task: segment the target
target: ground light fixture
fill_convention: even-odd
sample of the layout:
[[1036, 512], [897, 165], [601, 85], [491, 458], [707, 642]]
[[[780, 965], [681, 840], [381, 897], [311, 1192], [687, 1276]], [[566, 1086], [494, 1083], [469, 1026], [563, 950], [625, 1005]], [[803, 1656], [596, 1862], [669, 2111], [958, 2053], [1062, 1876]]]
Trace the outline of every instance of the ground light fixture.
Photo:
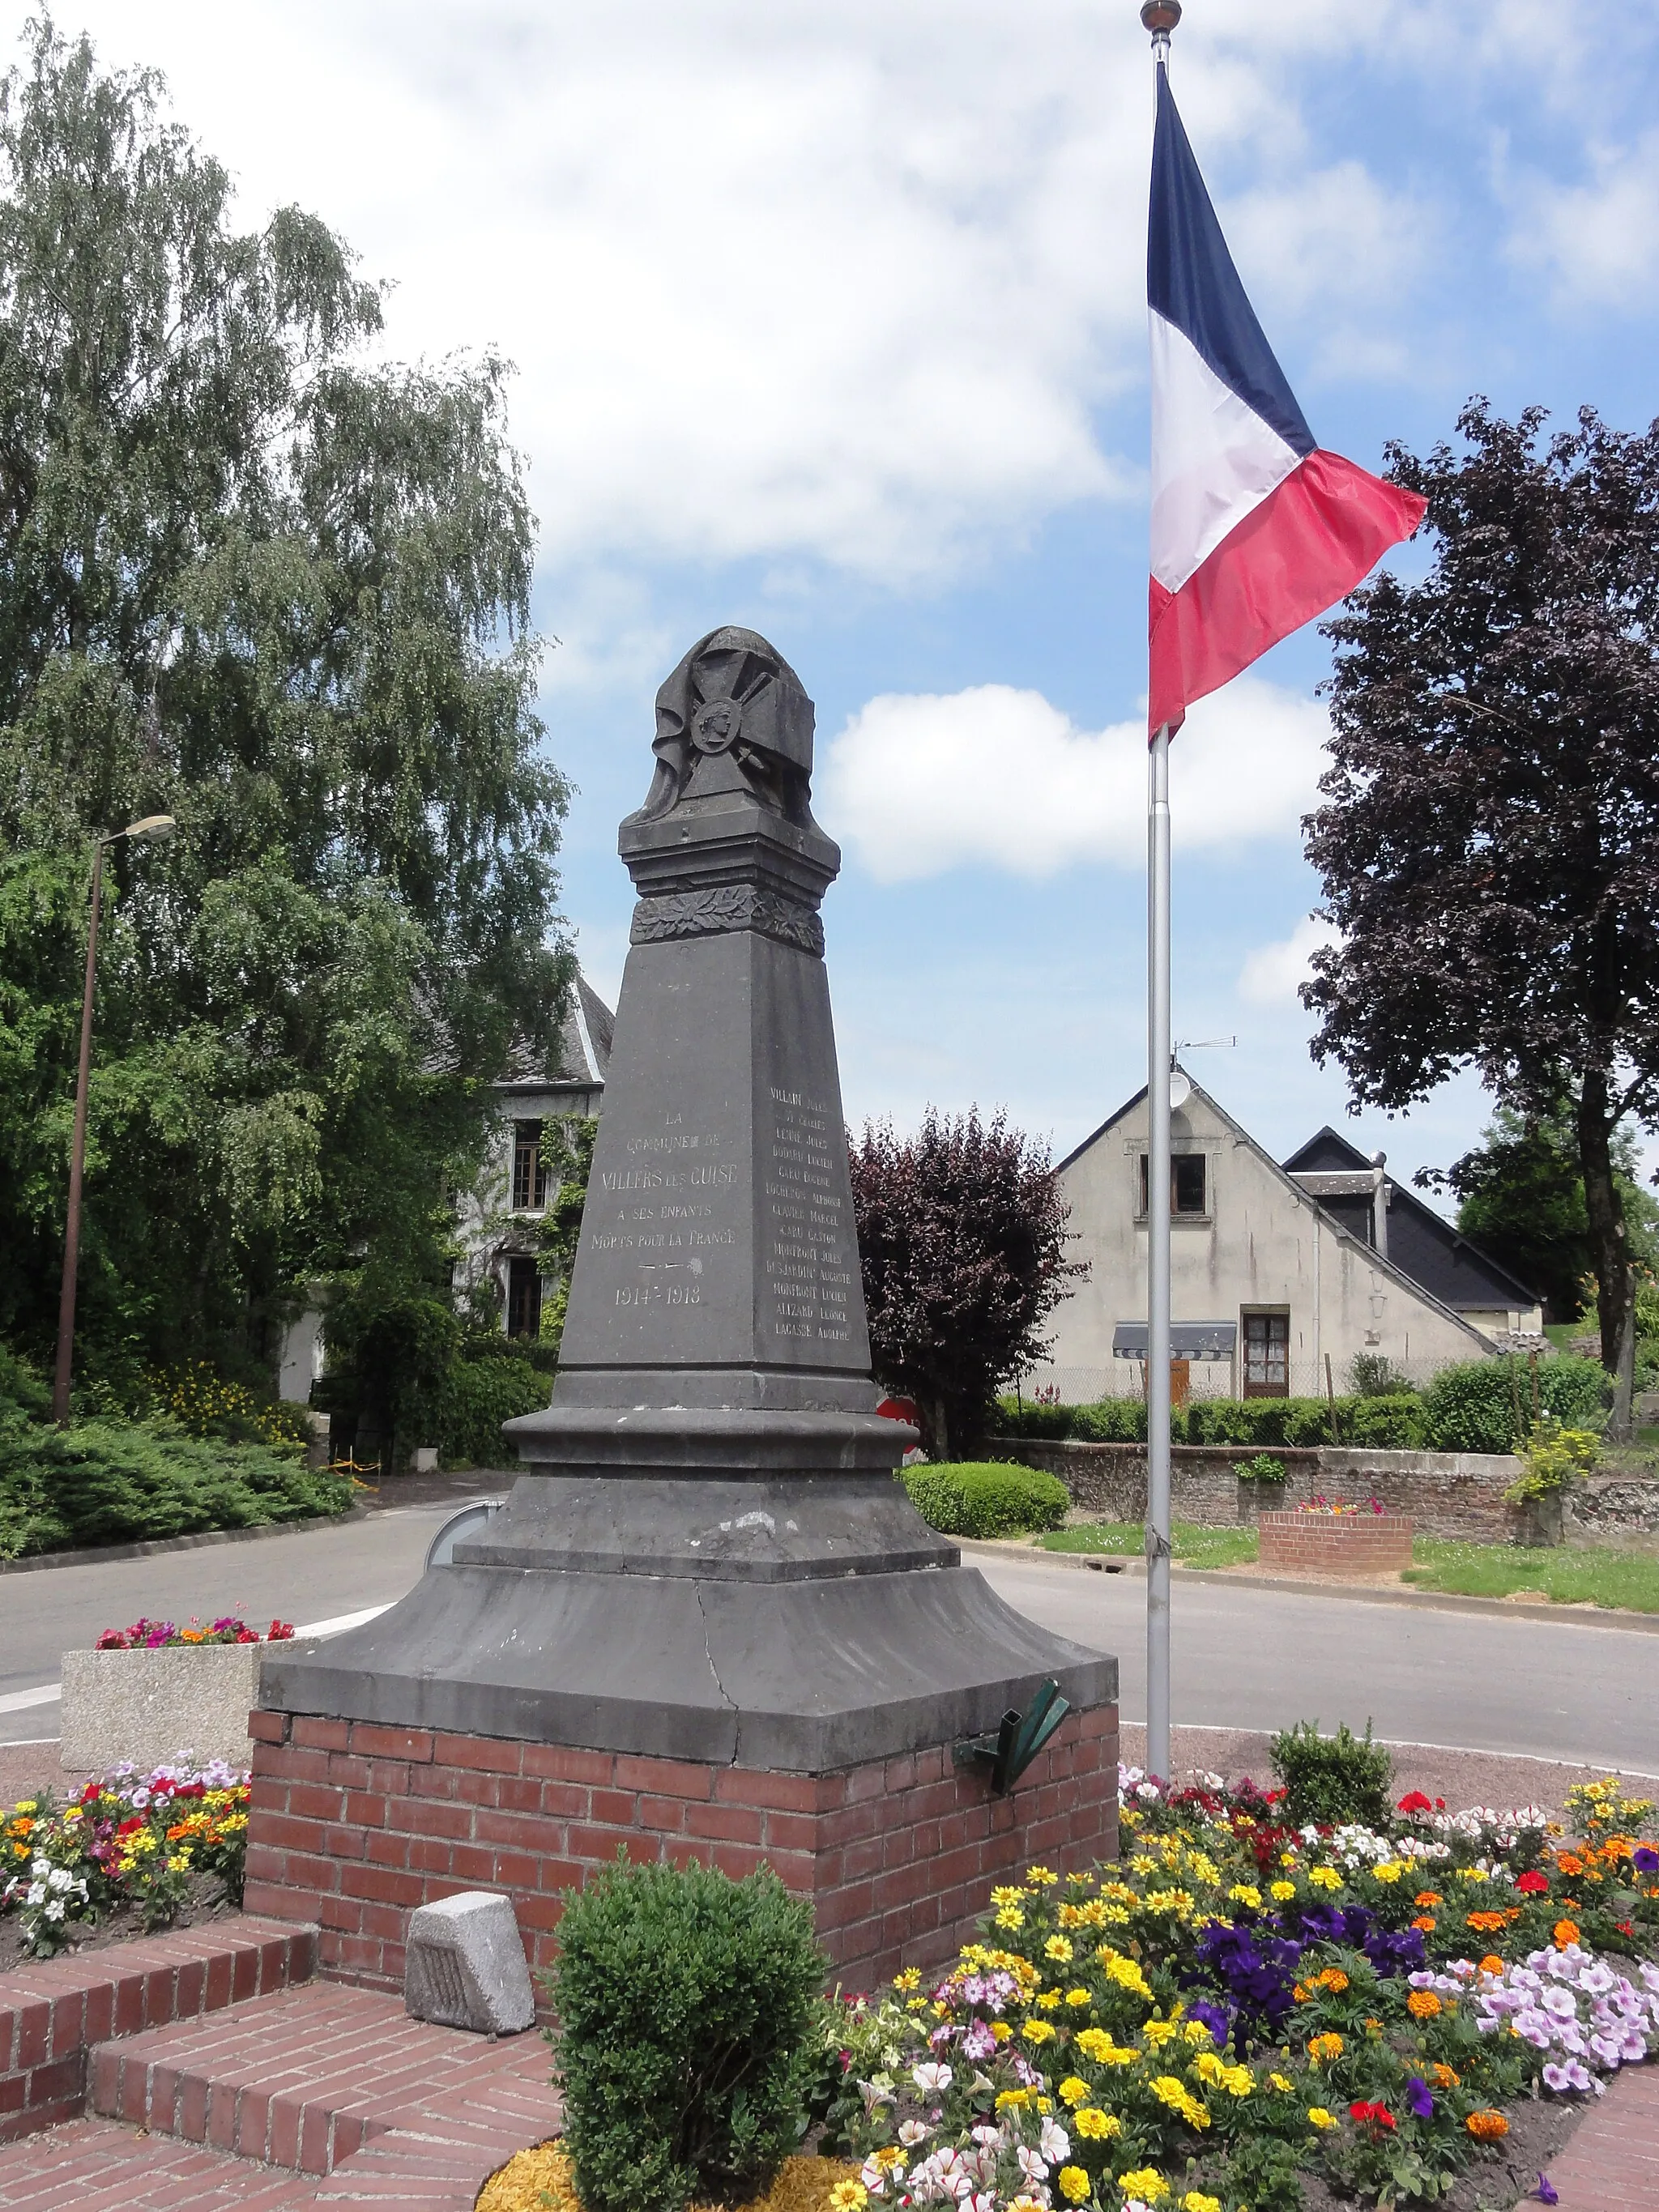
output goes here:
[[80, 1222], [95, 974], [104, 854], [110, 845], [126, 838], [143, 844], [162, 842], [173, 835], [177, 823], [172, 816], [159, 814], [142, 817], [118, 832], [100, 834], [94, 841], [88, 939], [84, 980], [80, 1046], [52, 1406], [53, 1419], [62, 1426], [69, 1421], [75, 1323]]

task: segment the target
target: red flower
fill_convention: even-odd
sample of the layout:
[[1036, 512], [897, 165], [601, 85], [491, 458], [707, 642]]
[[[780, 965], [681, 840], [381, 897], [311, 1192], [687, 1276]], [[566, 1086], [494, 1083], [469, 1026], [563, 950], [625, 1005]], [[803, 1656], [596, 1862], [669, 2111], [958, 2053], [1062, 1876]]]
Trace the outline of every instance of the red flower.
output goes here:
[[1413, 1790], [1399, 1801], [1398, 1810], [1408, 1815], [1426, 1813], [1432, 1809], [1431, 1800], [1420, 1790]]
[[1394, 2117], [1385, 2105], [1371, 2102], [1354, 2102], [1350, 2106], [1351, 2115], [1357, 2124], [1378, 2127], [1387, 2131], [1394, 2131], [1396, 2124]]
[[143, 1828], [146, 1824], [141, 1816], [133, 1816], [118, 1825], [114, 1832], [118, 1838], [129, 1835]]
[[1528, 1895], [1547, 1895], [1549, 1886], [1547, 1878], [1537, 1871], [1529, 1871], [1519, 1877], [1516, 1886], [1518, 1890]]

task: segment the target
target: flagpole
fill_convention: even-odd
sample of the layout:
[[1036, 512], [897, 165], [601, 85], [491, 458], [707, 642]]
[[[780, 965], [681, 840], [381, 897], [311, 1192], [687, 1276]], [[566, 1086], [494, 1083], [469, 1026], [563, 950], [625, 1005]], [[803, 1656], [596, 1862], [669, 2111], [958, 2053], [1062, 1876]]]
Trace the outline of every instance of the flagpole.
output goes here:
[[[1170, 1079], [1171, 1076], [1170, 727], [1164, 723], [1152, 738], [1149, 751], [1148, 809], [1147, 1146], [1147, 1490], [1145, 1534], [1146, 1560], [1146, 1770], [1167, 1780], [1171, 1771], [1170, 1470]], [[1171, 32], [1182, 17], [1181, 0], [1146, 0], [1139, 15], [1152, 38], [1155, 71], [1168, 67]]]

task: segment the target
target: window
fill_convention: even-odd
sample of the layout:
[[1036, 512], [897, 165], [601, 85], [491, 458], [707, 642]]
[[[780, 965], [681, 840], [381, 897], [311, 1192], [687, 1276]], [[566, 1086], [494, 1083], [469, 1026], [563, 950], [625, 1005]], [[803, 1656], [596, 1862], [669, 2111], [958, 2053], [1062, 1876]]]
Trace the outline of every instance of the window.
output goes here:
[[[1185, 1153], [1171, 1156], [1171, 1216], [1204, 1217], [1207, 1213], [1206, 1158], [1203, 1153]], [[1139, 1163], [1139, 1212], [1143, 1218], [1148, 1212], [1148, 1164], [1146, 1156], [1141, 1155]]]
[[532, 1258], [514, 1256], [509, 1261], [507, 1311], [507, 1334], [511, 1337], [533, 1337], [538, 1334], [541, 1314], [542, 1285], [537, 1261]]
[[547, 1203], [548, 1174], [543, 1153], [543, 1123], [538, 1121], [522, 1121], [515, 1123], [512, 1182], [512, 1208], [516, 1211], [544, 1211]]
[[1285, 1311], [1243, 1314], [1243, 1395], [1246, 1397], [1288, 1396], [1288, 1352], [1289, 1315]]

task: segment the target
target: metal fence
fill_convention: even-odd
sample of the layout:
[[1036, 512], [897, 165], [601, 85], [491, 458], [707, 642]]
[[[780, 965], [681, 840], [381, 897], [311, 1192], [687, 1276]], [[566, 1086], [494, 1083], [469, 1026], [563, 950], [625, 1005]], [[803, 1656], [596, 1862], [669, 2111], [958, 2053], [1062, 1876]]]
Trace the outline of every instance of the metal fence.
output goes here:
[[[1031, 1402], [1092, 1404], [1105, 1401], [1142, 1399], [1146, 1394], [1145, 1369], [1139, 1358], [1113, 1358], [1091, 1367], [1044, 1365], [1024, 1373], [1006, 1393]], [[1187, 1362], [1184, 1392], [1180, 1363], [1173, 1364], [1176, 1399], [1205, 1400], [1234, 1399], [1242, 1395], [1238, 1361], [1235, 1358]], [[1324, 1361], [1292, 1353], [1288, 1358], [1285, 1396], [1303, 1398], [1325, 1398], [1328, 1386]], [[1415, 1389], [1425, 1389], [1448, 1362], [1437, 1360], [1389, 1361], [1389, 1371]], [[1350, 1362], [1332, 1361], [1330, 1382], [1338, 1396], [1350, 1395], [1357, 1386]]]

